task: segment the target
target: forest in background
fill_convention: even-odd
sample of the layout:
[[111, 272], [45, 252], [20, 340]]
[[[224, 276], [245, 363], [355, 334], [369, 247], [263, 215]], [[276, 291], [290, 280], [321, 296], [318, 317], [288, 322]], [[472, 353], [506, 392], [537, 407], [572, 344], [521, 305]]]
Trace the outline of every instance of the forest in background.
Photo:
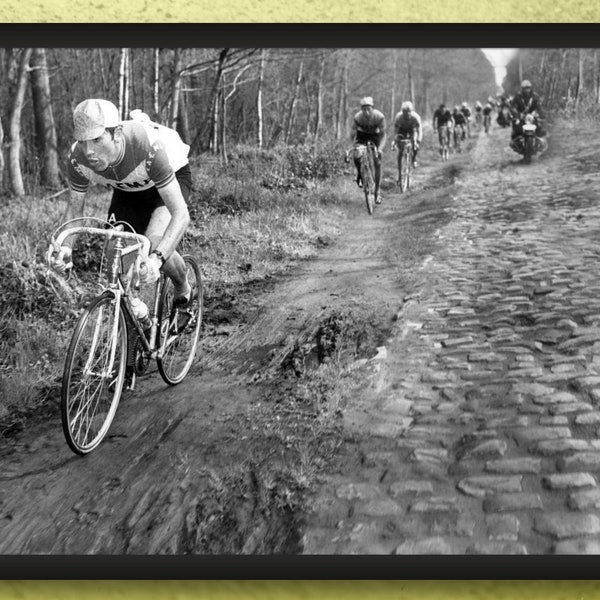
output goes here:
[[[0, 193], [22, 197], [64, 187], [64, 158], [72, 140], [72, 109], [86, 97], [103, 97], [116, 103], [125, 119], [133, 108], [141, 109], [157, 121], [175, 128], [191, 146], [191, 156], [209, 152], [226, 161], [230, 150], [239, 144], [268, 149], [280, 145], [317, 144], [321, 141], [346, 140], [350, 116], [357, 110], [360, 96], [371, 95], [390, 124], [402, 101], [410, 98], [423, 118], [429, 118], [440, 101], [451, 105], [485, 99], [498, 92], [493, 71], [480, 49], [400, 48], [391, 49], [355, 48], [324, 49], [314, 48], [284, 49], [256, 48], [1, 48], [0, 53]], [[598, 49], [523, 49], [509, 65], [503, 91], [514, 94], [522, 77], [530, 78], [549, 109], [570, 107], [594, 113], [600, 101], [600, 61]]]

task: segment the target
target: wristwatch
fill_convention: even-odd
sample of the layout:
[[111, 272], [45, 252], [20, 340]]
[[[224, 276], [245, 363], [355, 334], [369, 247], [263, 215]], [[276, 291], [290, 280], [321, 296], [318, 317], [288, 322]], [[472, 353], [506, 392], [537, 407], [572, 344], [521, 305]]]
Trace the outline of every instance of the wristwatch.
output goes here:
[[160, 259], [161, 263], [161, 266], [164, 265], [167, 259], [165, 257], [159, 250], [154, 250], [150, 253], [155, 255]]

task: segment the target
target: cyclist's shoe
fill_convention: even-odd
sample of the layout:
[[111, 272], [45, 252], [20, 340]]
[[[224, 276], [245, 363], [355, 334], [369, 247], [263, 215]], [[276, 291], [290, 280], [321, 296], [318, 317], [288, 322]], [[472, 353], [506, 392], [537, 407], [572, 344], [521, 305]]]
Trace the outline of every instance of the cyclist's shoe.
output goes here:
[[358, 175], [356, 179], [356, 183], [359, 188], [362, 188], [362, 181], [360, 175]]
[[134, 391], [136, 382], [136, 374], [133, 366], [127, 366], [126, 368], [124, 385], [124, 389], [130, 391]]
[[412, 165], [413, 169], [414, 168], [418, 167], [418, 162], [415, 160], [413, 160]]
[[382, 200], [382, 198], [380, 194], [377, 194], [375, 197], [375, 203], [377, 204], [381, 204]]
[[177, 335], [185, 330], [192, 319], [193, 315], [192, 308], [193, 303], [197, 298], [197, 287], [190, 291], [189, 297], [183, 297], [174, 299], [172, 312], [169, 319], [170, 323], [169, 332], [174, 335]]

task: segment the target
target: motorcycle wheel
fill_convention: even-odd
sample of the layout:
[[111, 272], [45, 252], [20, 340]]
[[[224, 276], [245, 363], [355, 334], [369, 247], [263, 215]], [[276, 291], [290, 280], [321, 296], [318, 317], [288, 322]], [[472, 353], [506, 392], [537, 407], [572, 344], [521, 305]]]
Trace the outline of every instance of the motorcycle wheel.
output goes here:
[[531, 135], [524, 138], [524, 155], [523, 160], [524, 164], [530, 164], [534, 149], [534, 139]]

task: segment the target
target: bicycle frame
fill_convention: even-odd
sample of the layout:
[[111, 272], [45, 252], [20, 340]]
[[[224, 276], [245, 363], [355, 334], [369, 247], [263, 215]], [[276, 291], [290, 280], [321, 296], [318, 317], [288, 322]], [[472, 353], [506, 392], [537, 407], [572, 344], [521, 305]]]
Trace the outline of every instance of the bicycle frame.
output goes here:
[[[140, 234], [112, 229], [107, 229], [85, 226], [76, 226], [67, 229], [60, 233], [50, 245], [47, 256], [47, 262], [51, 257], [53, 252], [57, 252], [68, 237], [83, 234], [91, 234], [105, 237], [108, 241], [115, 240], [110, 263], [107, 267], [108, 275], [108, 283], [103, 291], [111, 293], [115, 300], [115, 307], [122, 307], [129, 322], [134, 328], [145, 350], [153, 358], [157, 357], [158, 351], [155, 347], [157, 338], [158, 320], [158, 306], [160, 299], [161, 287], [164, 281], [164, 274], [157, 280], [154, 295], [154, 303], [150, 315], [152, 325], [150, 331], [150, 339], [146, 338], [138, 320], [133, 313], [129, 298], [132, 270], [139, 274], [139, 266], [143, 256], [147, 258], [151, 247], [150, 240], [144, 236]], [[127, 285], [124, 285], [121, 279], [122, 273], [122, 258], [132, 253], [137, 253], [135, 261], [126, 274]], [[119, 319], [115, 319], [113, 325], [114, 329], [112, 339], [116, 339]], [[115, 346], [111, 350], [111, 364], [114, 359]], [[124, 241], [134, 242], [130, 245], [125, 247]]]

